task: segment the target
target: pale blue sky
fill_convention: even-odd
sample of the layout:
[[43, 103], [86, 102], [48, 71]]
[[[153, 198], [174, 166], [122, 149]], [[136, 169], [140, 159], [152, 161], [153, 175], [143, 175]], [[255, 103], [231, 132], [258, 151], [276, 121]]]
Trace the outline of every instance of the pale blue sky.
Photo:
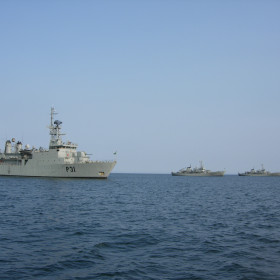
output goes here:
[[232, 1], [171, 1], [166, 0], [118, 1], [68, 1], [7, 1], [1, 0], [0, 5], [0, 53], [1, 135], [0, 142], [2, 150], [5, 139], [15, 137], [31, 145], [48, 147], [49, 108], [54, 105], [59, 114], [57, 118], [63, 121], [63, 127], [68, 139], [78, 143], [81, 149], [93, 154], [92, 159], [112, 159], [114, 150], [118, 151], [118, 163], [114, 172], [170, 173], [190, 164], [194, 166], [203, 160], [207, 168], [214, 170], [226, 168], [227, 173], [235, 173], [253, 168], [260, 168], [262, 163], [270, 171], [280, 171], [280, 106], [280, 1]]

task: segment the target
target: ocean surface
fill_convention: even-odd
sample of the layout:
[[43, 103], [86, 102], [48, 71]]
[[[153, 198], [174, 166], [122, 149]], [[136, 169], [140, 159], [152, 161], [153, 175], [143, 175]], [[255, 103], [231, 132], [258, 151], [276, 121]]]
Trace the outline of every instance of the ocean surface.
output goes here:
[[223, 177], [173, 177], [169, 175], [125, 174], [112, 174], [107, 180], [19, 178], [0, 177], [0, 279], [174, 279], [280, 279], [280, 177], [241, 177], [227, 175]]

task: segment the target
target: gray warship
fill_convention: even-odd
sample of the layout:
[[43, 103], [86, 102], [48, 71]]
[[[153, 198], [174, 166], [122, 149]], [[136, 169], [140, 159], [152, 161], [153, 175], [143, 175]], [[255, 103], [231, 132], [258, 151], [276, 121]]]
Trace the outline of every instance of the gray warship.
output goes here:
[[263, 166], [262, 164], [262, 168], [257, 170], [256, 171], [253, 167], [250, 171], [247, 171], [243, 173], [238, 173], [239, 176], [280, 176], [280, 172], [274, 173], [267, 171]]
[[21, 142], [14, 139], [5, 141], [5, 149], [3, 153], [0, 152], [0, 176], [17, 176], [40, 177], [75, 178], [107, 178], [116, 164], [116, 160], [108, 161], [92, 161], [86, 152], [77, 150], [78, 145], [68, 141], [63, 143], [61, 136], [66, 134], [60, 133], [62, 121], [56, 120], [54, 122], [54, 114], [56, 114], [54, 108], [51, 108], [51, 119], [49, 129], [50, 136], [49, 149], [45, 149], [41, 147], [38, 149], [34, 148], [30, 149], [29, 145], [23, 146]]
[[204, 167], [202, 162], [200, 162], [200, 167], [192, 168], [191, 166], [182, 169], [177, 172], [171, 172], [171, 175], [174, 176], [223, 176], [225, 172], [226, 171], [214, 171], [206, 170]]

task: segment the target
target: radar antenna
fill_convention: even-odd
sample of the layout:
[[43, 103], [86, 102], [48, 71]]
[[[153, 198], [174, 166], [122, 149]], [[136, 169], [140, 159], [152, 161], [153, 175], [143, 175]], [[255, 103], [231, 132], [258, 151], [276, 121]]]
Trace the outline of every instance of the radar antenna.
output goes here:
[[58, 127], [62, 124], [62, 122], [58, 120], [57, 120], [53, 122], [55, 123], [54, 124]]

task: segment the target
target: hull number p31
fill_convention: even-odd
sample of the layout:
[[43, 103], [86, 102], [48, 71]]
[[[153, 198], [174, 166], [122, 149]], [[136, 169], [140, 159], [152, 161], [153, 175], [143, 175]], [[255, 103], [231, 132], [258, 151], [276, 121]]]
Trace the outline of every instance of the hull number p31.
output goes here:
[[70, 167], [66, 166], [66, 172], [76, 172], [75, 167], [71, 167], [70, 165]]

